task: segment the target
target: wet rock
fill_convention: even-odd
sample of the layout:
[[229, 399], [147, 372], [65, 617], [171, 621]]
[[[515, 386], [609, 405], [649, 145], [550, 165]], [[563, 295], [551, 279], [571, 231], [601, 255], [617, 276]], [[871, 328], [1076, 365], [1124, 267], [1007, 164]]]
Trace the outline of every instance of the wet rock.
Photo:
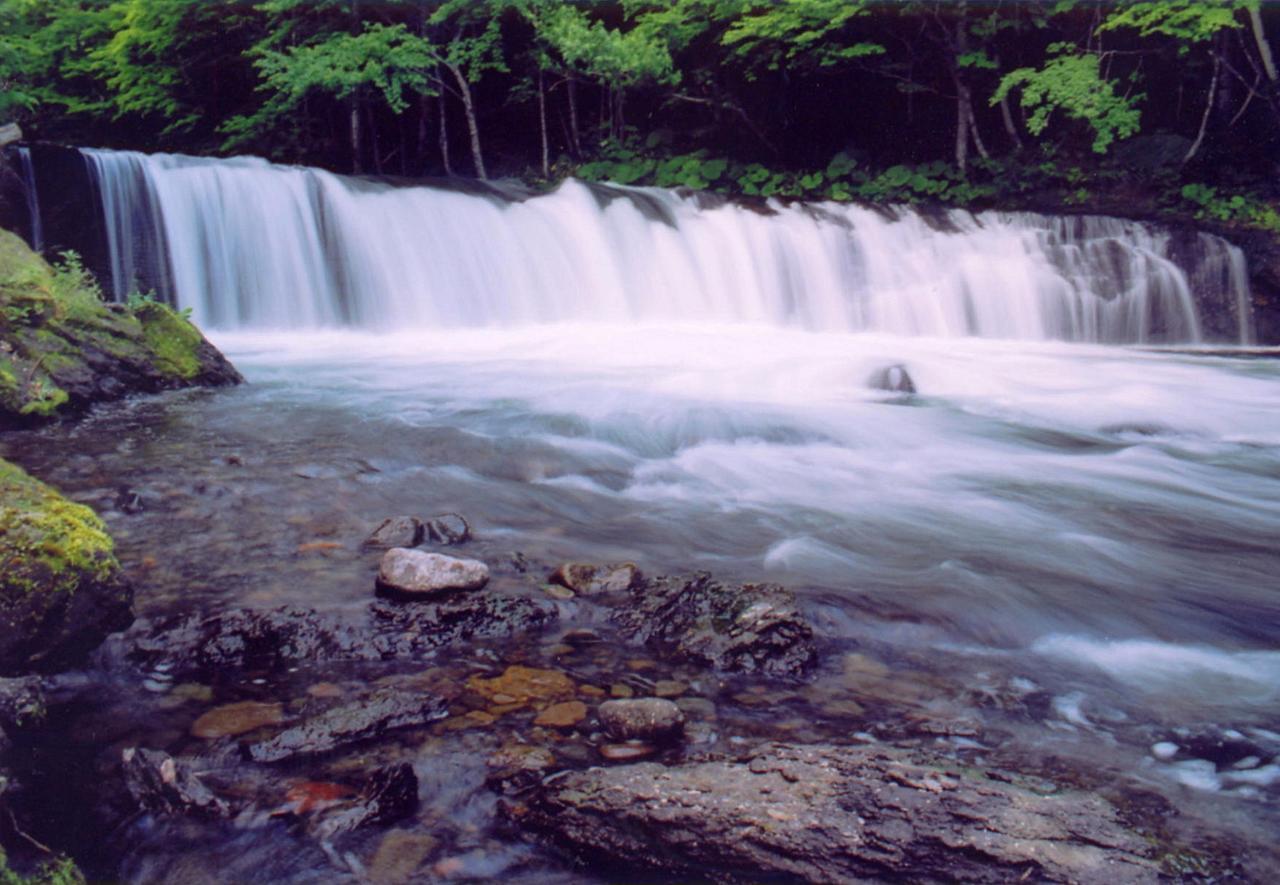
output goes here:
[[416, 871], [435, 848], [437, 840], [431, 836], [397, 829], [387, 832], [380, 842], [369, 865], [367, 878], [376, 885], [398, 885], [412, 880]]
[[420, 544], [424, 537], [424, 525], [418, 518], [409, 516], [385, 518], [362, 543], [362, 547], [369, 549], [413, 548]]
[[644, 698], [640, 699], [617, 699], [604, 702], [597, 711], [601, 726], [616, 740], [639, 740], [657, 743], [676, 739], [682, 734], [685, 722], [684, 713], [673, 701], [660, 698]]
[[777, 585], [767, 584], [724, 585], [701, 573], [690, 579], [666, 578], [641, 583], [633, 587], [629, 605], [613, 615], [623, 634], [673, 658], [709, 665], [717, 669], [738, 672], [758, 672], [774, 676], [797, 676], [816, 659], [812, 628], [797, 607], [793, 593]]
[[430, 553], [394, 547], [383, 555], [377, 577], [377, 586], [380, 591], [410, 596], [428, 595], [454, 591], [479, 590], [489, 581], [489, 569], [485, 564], [477, 560], [452, 557], [436, 553]]
[[378, 770], [371, 776], [356, 799], [325, 816], [314, 828], [317, 836], [322, 839], [330, 839], [340, 834], [371, 826], [384, 826], [395, 823], [414, 814], [418, 805], [418, 779], [411, 765], [406, 762]]
[[44, 680], [37, 676], [0, 678], [0, 727], [11, 732], [38, 726], [43, 723], [47, 715]]
[[982, 882], [1015, 881], [1155, 883], [1159, 878], [1149, 842], [1120, 825], [1114, 808], [1097, 795], [1068, 792], [1046, 797], [1016, 785], [953, 770], [946, 761], [881, 746], [772, 745], [740, 761], [704, 761], [669, 767], [648, 763], [576, 771], [539, 786], [522, 804], [505, 807], [512, 818], [575, 857], [632, 867], [638, 863], [674, 877], [698, 877], [713, 869], [722, 880], [814, 882], [911, 880]]
[[283, 723], [284, 717], [282, 705], [278, 703], [267, 703], [252, 701], [244, 701], [216, 707], [202, 714], [191, 727], [191, 734], [196, 737], [210, 739], [244, 734], [269, 725]]
[[0, 459], [0, 675], [17, 675], [34, 670], [47, 671], [63, 670], [78, 663], [111, 632], [125, 628], [132, 622], [132, 590], [115, 556], [114, 545], [101, 519], [88, 507], [72, 502], [15, 466]]
[[154, 625], [144, 624], [119, 639], [126, 657], [149, 666], [164, 666], [175, 676], [233, 667], [269, 671], [299, 662], [372, 661], [417, 658], [435, 649], [461, 641], [500, 638], [543, 628], [559, 616], [554, 603], [543, 600], [493, 594], [459, 594], [411, 604], [374, 600], [362, 615], [314, 610], [288, 606], [269, 610], [240, 609], [212, 616], [192, 615], [175, 618]]
[[654, 695], [660, 698], [677, 698], [684, 694], [688, 689], [688, 685], [682, 682], [671, 680], [657, 680], [654, 684]]
[[581, 595], [589, 595], [613, 593], [621, 593], [631, 589], [642, 577], [636, 565], [630, 562], [605, 565], [599, 565], [577, 562], [566, 562], [557, 567], [548, 578], [552, 583], [565, 587]]
[[551, 705], [538, 714], [534, 721], [534, 725], [539, 726], [559, 728], [571, 728], [584, 720], [587, 715], [587, 706], [580, 701], [568, 701]]
[[328, 710], [280, 733], [271, 738], [247, 744], [244, 752], [255, 762], [277, 762], [302, 756], [317, 755], [364, 741], [375, 739], [395, 729], [424, 725], [447, 716], [447, 702], [433, 695], [392, 688], [380, 690], [358, 701]]
[[464, 517], [455, 513], [447, 513], [428, 518], [424, 525], [426, 538], [436, 543], [444, 545], [458, 545], [467, 542], [471, 537], [470, 525]]
[[141, 748], [127, 748], [122, 753], [122, 767], [127, 790], [140, 807], [154, 814], [167, 815], [193, 815], [205, 817], [228, 817], [232, 811], [229, 804], [214, 794], [191, 769], [189, 763], [176, 760], [164, 752]]
[[876, 370], [868, 380], [868, 386], [874, 389], [909, 394], [915, 394], [917, 390], [913, 380], [903, 365], [895, 364]]

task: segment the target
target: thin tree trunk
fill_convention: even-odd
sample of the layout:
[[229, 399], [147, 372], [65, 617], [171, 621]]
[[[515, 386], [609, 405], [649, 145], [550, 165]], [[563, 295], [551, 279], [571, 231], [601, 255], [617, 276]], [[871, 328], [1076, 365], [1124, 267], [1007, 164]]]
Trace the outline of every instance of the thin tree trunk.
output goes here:
[[468, 83], [462, 73], [460, 68], [454, 65], [446, 64], [446, 68], [450, 71], [458, 85], [467, 123], [473, 162], [477, 177], [483, 180], [488, 180], [482, 156], [479, 131], [471, 91]]
[[360, 154], [360, 105], [357, 97], [353, 96], [350, 111], [350, 140], [352, 156], [352, 170], [354, 174], [362, 173]]
[[439, 89], [439, 148], [446, 176], [452, 177], [453, 173], [451, 165], [447, 127], [447, 118], [446, 95], [442, 84], [437, 77], [437, 82]]
[[961, 86], [966, 115], [968, 119], [969, 133], [979, 154], [986, 160], [990, 160], [990, 155], [986, 148], [979, 131], [973, 106], [971, 92], [967, 86]]
[[579, 130], [578, 112], [576, 94], [576, 79], [570, 74], [567, 83], [567, 92], [570, 118], [569, 122], [573, 152], [576, 159], [581, 157], [581, 144]]
[[415, 174], [421, 174], [425, 165], [426, 153], [426, 145], [428, 133], [429, 100], [426, 95], [421, 95], [416, 140], [416, 147], [413, 164]]
[[1277, 68], [1263, 29], [1263, 25], [1258, 4], [1253, 4], [1249, 9], [1249, 14], [1252, 32], [1259, 51], [1264, 70], [1268, 78], [1272, 83], [1276, 83], [1278, 78]]
[[371, 107], [366, 104], [365, 109], [366, 124], [370, 135], [374, 170], [377, 174], [382, 175], [383, 171], [382, 159], [380, 153], [380, 142], [377, 124]]
[[539, 69], [538, 74], [538, 100], [541, 146], [541, 155], [542, 175], [544, 179], [550, 178], [549, 159], [549, 145], [543, 70]]
[[1194, 157], [1202, 144], [1213, 109], [1219, 76], [1221, 64], [1218, 54], [1214, 53], [1213, 73], [1210, 82], [1208, 94], [1197, 135], [1182, 161], [1183, 166], [1189, 163]]
[[962, 174], [967, 173], [968, 125], [968, 117], [966, 111], [963, 90], [957, 89], [957, 98], [955, 150], [956, 164]]

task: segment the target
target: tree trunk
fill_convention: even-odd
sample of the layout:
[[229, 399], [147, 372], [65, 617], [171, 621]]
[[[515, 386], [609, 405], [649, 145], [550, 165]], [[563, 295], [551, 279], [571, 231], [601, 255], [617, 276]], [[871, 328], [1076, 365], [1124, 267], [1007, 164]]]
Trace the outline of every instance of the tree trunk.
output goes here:
[[550, 178], [549, 159], [549, 145], [543, 70], [538, 71], [538, 102], [541, 144], [541, 155], [542, 175], [544, 179]]
[[482, 156], [479, 131], [471, 91], [468, 83], [462, 73], [461, 69], [454, 65], [446, 64], [446, 68], [450, 71], [458, 85], [467, 123], [474, 168], [478, 179], [487, 180], [487, 176]]
[[1249, 14], [1252, 32], [1259, 51], [1259, 55], [1265, 72], [1268, 78], [1273, 84], [1277, 82], [1278, 76], [1277, 68], [1264, 32], [1258, 4], [1253, 4], [1249, 9]]
[[958, 89], [956, 119], [955, 156], [956, 164], [962, 174], [967, 173], [968, 125], [968, 117], [966, 112], [963, 92]]
[[990, 156], [981, 137], [977, 124], [975, 113], [973, 109], [971, 92], [967, 86], [961, 85], [960, 90], [962, 94], [968, 123], [969, 133], [978, 152], [984, 159], [989, 160]]
[[360, 105], [357, 97], [353, 96], [351, 103], [350, 116], [350, 141], [352, 157], [352, 169], [354, 175], [362, 173], [360, 157]]
[[453, 172], [451, 166], [447, 127], [447, 114], [446, 97], [443, 85], [437, 77], [437, 83], [439, 87], [439, 147], [443, 165], [446, 176], [453, 177]]
[[1204, 110], [1202, 115], [1198, 132], [1196, 137], [1182, 161], [1183, 166], [1189, 163], [1194, 157], [1202, 144], [1213, 109], [1221, 65], [1220, 59], [1215, 51], [1213, 58], [1213, 71]]
[[567, 92], [570, 118], [569, 122], [572, 147], [575, 159], [581, 159], [581, 144], [579, 130], [579, 124], [576, 93], [576, 80], [571, 74], [567, 81]]
[[426, 95], [421, 95], [416, 140], [416, 147], [413, 164], [415, 174], [421, 174], [425, 165], [426, 155], [426, 146], [428, 133], [429, 100]]
[[380, 175], [383, 173], [383, 167], [380, 149], [380, 141], [377, 124], [371, 107], [366, 104], [365, 109], [366, 124], [370, 134], [371, 142], [373, 165], [375, 172]]

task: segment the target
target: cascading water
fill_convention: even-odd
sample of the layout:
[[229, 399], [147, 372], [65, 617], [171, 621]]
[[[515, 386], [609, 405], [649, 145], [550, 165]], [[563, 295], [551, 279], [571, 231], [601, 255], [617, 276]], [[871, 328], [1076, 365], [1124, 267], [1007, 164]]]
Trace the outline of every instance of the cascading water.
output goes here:
[[[102, 199], [116, 298], [135, 288], [154, 288], [213, 328], [402, 327], [507, 327], [560, 321], [753, 323], [812, 330], [1101, 342], [1198, 342], [1204, 337], [1187, 271], [1173, 261], [1170, 235], [1139, 223], [1099, 217], [1053, 218], [1029, 214], [949, 212], [933, 218], [905, 208], [886, 211], [836, 204], [740, 206], [659, 189], [592, 186], [571, 180], [546, 196], [477, 194], [433, 187], [398, 187], [247, 158], [224, 160], [85, 150]], [[1226, 270], [1214, 295], [1237, 307], [1242, 342], [1248, 338], [1247, 288], [1240, 251], [1215, 237], [1201, 236], [1200, 252]]]
[[37, 251], [42, 251], [44, 247], [43, 225], [40, 210], [34, 166], [29, 149], [21, 146], [16, 149], [21, 171], [32, 239], [31, 246]]

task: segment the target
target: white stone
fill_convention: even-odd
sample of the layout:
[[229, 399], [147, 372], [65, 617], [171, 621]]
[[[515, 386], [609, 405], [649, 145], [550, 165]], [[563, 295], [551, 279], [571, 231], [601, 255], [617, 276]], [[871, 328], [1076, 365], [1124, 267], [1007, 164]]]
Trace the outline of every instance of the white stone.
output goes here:
[[1166, 742], [1159, 742], [1151, 746], [1150, 751], [1155, 758], [1164, 761], [1171, 759], [1177, 754], [1180, 748], [1177, 744], [1165, 741]]
[[376, 582], [380, 588], [407, 594], [431, 594], [459, 590], [478, 590], [489, 581], [489, 569], [484, 563], [473, 559], [467, 559], [403, 548], [392, 548], [383, 555]]

